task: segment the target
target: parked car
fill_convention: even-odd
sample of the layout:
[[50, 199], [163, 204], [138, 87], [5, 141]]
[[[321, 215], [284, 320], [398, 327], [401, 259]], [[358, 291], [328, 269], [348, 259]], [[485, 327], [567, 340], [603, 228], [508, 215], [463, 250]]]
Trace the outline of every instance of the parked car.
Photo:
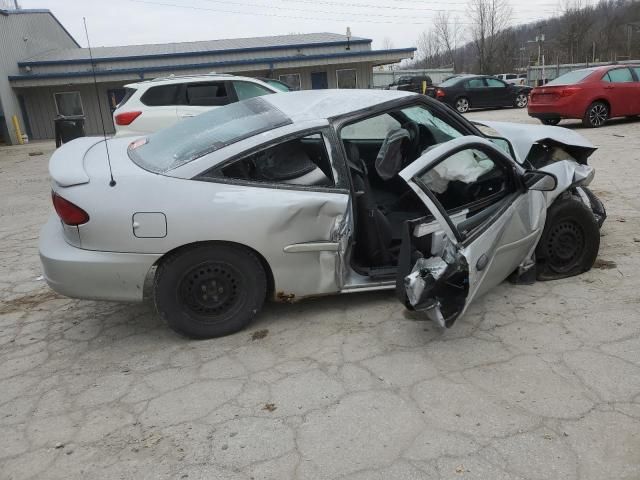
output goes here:
[[495, 77], [507, 83], [515, 85], [523, 85], [526, 83], [527, 75], [526, 73], [516, 74], [518, 73], [508, 73], [504, 74], [499, 74], [495, 75]]
[[483, 75], [460, 75], [445, 81], [439, 85], [435, 92], [436, 98], [454, 108], [460, 113], [464, 113], [473, 108], [508, 107], [526, 108], [528, 101], [528, 97], [531, 87], [522, 85], [512, 85], [491, 76]]
[[253, 78], [219, 74], [205, 74], [207, 75], [173, 76], [125, 85], [126, 92], [124, 97], [113, 113], [116, 136], [145, 135], [169, 126], [179, 121], [218, 107], [257, 96], [284, 91], [282, 86], [276, 86]]
[[288, 302], [311, 296], [397, 288], [401, 302], [449, 328], [473, 300], [510, 276], [521, 281], [561, 278], [588, 270], [599, 253], [599, 224], [605, 216], [601, 201], [585, 187], [595, 175], [586, 158], [596, 149], [578, 133], [563, 128], [490, 122], [477, 126], [432, 98], [412, 93], [374, 90], [327, 90], [284, 93], [257, 97], [222, 107], [142, 138], [80, 138], [62, 146], [49, 159], [55, 211], [41, 232], [39, 249], [46, 281], [58, 293], [72, 297], [122, 301], [141, 301], [148, 295], [172, 328], [192, 337], [210, 337], [234, 333], [249, 323], [268, 298]]
[[292, 91], [291, 86], [286, 83], [276, 79], [263, 77], [255, 77], [256, 79], [261, 81], [273, 87], [281, 92], [287, 92]]
[[585, 127], [600, 127], [609, 119], [615, 117], [632, 117], [640, 114], [640, 66], [609, 65], [576, 70], [562, 75], [543, 86], [537, 87], [531, 92], [531, 98], [528, 108], [529, 115], [548, 125], [556, 125], [564, 118], [581, 119]]
[[389, 88], [391, 90], [397, 90], [413, 92], [418, 93], [425, 93], [426, 88], [431, 87], [433, 84], [431, 77], [427, 75], [416, 75], [412, 76], [404, 76], [400, 77], [396, 83], [390, 85]]

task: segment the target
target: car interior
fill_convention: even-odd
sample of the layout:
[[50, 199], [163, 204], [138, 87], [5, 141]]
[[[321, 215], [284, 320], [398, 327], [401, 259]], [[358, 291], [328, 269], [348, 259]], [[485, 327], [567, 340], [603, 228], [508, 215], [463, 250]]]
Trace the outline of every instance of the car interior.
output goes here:
[[[381, 279], [395, 275], [406, 223], [420, 219], [422, 223], [434, 221], [433, 216], [411, 188], [399, 177], [398, 173], [432, 147], [463, 135], [423, 107], [410, 107], [369, 118], [343, 127], [340, 133], [346, 152], [355, 196], [354, 208], [356, 216], [354, 242], [351, 258], [351, 266], [358, 273]], [[496, 207], [487, 208], [490, 204], [497, 205], [497, 200], [506, 196], [507, 174], [483, 153], [477, 150], [464, 150], [449, 157], [421, 177], [420, 181], [452, 216], [459, 212], [461, 230], [470, 231], [487, 218]], [[419, 251], [430, 252], [432, 239], [430, 234], [411, 240]]]

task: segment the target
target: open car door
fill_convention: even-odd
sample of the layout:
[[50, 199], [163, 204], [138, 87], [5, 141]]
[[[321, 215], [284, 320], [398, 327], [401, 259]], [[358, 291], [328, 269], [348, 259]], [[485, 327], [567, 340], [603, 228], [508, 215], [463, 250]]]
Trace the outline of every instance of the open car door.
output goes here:
[[427, 206], [432, 216], [406, 223], [398, 265], [397, 288], [399, 296], [408, 308], [424, 312], [428, 317], [442, 326], [450, 327], [473, 300], [504, 280], [513, 272], [534, 272], [534, 251], [543, 228], [546, 215], [546, 202], [543, 191], [553, 190], [557, 184], [555, 177], [545, 172], [525, 171], [505, 154], [504, 150], [484, 138], [472, 136], [463, 136], [434, 147], [400, 172], [400, 176]]

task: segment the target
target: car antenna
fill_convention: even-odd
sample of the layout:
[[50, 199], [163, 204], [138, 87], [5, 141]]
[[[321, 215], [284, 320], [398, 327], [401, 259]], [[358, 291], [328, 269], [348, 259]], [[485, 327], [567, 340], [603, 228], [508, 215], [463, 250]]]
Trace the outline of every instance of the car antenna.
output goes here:
[[116, 184], [113, 174], [111, 163], [109, 150], [106, 131], [101, 105], [99, 91], [96, 76], [95, 65], [93, 59], [91, 46], [85, 17], [83, 17], [84, 26], [88, 47], [95, 90], [101, 123], [108, 163], [110, 176], [109, 186], [114, 187]]

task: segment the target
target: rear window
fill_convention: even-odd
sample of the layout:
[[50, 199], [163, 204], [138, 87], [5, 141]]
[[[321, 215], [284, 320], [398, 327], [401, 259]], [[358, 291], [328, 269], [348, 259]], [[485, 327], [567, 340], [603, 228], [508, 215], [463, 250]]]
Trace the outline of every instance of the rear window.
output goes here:
[[130, 88], [128, 87], [124, 89], [125, 91], [124, 95], [120, 101], [116, 106], [115, 108], [119, 108], [125, 104], [137, 90], [134, 88]]
[[446, 80], [438, 85], [441, 87], [449, 87], [454, 85], [458, 83], [461, 79], [459, 77], [455, 77]]
[[161, 130], [144, 139], [133, 142], [129, 148], [129, 156], [136, 164], [145, 169], [157, 173], [164, 173], [226, 146], [257, 134], [292, 123], [288, 117], [261, 97], [256, 97], [209, 111], [190, 119]]
[[565, 85], [574, 84], [579, 82], [583, 80], [588, 76], [593, 73], [594, 69], [583, 69], [566, 73], [547, 83], [546, 85], [552, 86], [555, 85]]
[[151, 87], [141, 96], [140, 101], [147, 106], [160, 106], [175, 105], [177, 96], [178, 86], [176, 83], [171, 85], [166, 85]]

